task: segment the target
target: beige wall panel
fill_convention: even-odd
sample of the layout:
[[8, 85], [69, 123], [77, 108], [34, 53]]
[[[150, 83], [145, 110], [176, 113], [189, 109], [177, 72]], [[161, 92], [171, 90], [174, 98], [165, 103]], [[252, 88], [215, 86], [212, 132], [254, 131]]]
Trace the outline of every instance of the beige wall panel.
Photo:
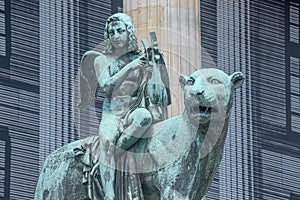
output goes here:
[[159, 47], [164, 55], [170, 79], [170, 88], [172, 96], [172, 104], [169, 108], [169, 117], [178, 115], [183, 112], [183, 96], [178, 79], [180, 74], [188, 75], [197, 69], [201, 68], [200, 62], [201, 64], [200, 27], [200, 11], [199, 2], [195, 0], [145, 0], [141, 1], [133, 0], [134, 1], [124, 0], [123, 2], [124, 12], [130, 15], [133, 19], [137, 33], [138, 40], [145, 39], [149, 40], [149, 31], [155, 31], [159, 42]]

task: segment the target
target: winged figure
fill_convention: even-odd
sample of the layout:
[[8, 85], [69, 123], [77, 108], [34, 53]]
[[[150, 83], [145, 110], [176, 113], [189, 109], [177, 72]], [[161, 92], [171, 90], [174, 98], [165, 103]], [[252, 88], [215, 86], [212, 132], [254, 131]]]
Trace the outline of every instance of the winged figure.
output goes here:
[[[89, 154], [95, 159], [87, 159], [83, 160], [85, 167], [84, 172], [87, 182], [89, 182], [89, 195], [91, 199], [131, 199], [132, 197], [124, 197], [130, 194], [137, 196], [142, 199], [139, 179], [138, 174], [131, 174], [126, 170], [121, 168], [128, 167], [128, 161], [123, 155], [124, 151], [130, 150], [134, 150], [136, 143], [143, 135], [152, 123], [166, 119], [166, 113], [167, 107], [170, 103], [169, 80], [165, 65], [162, 56], [155, 61], [159, 66], [158, 74], [162, 74], [161, 78], [161, 90], [149, 90], [149, 88], [153, 88], [153, 81], [151, 87], [149, 81], [152, 77], [154, 69], [153, 65], [147, 53], [152, 49], [146, 49], [144, 53], [139, 49], [136, 36], [132, 20], [128, 15], [121, 13], [117, 13], [107, 19], [104, 33], [105, 47], [103, 52], [89, 51], [84, 54], [81, 61], [80, 76], [80, 99], [79, 108], [84, 109], [94, 103], [98, 89], [106, 95], [103, 104], [102, 118], [99, 129], [99, 144], [95, 145], [94, 152], [90, 152], [86, 149], [83, 150], [85, 154]], [[163, 97], [154, 103], [150, 101], [153, 96]], [[131, 188], [135, 188], [134, 191], [128, 192]], [[118, 186], [122, 185], [122, 187], [116, 187], [116, 182], [118, 182]], [[117, 173], [116, 168], [121, 169]], [[130, 177], [130, 182], [126, 180]], [[155, 96], [153, 91], [157, 93]]]

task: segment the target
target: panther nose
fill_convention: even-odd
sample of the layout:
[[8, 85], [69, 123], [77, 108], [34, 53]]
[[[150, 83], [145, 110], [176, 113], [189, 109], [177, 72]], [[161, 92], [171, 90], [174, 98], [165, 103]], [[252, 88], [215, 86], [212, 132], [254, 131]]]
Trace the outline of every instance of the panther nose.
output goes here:
[[199, 90], [201, 91], [197, 91], [196, 96], [198, 97], [203, 96], [204, 92], [204, 90]]

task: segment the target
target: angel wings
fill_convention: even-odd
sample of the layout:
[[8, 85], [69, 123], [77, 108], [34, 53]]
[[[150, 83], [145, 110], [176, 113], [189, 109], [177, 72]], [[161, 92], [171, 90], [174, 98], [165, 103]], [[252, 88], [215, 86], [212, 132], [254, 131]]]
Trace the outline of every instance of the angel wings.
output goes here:
[[94, 65], [94, 61], [96, 57], [103, 55], [102, 53], [94, 51], [87, 51], [83, 56], [81, 61], [80, 70], [80, 101], [78, 105], [79, 109], [84, 109], [94, 103], [97, 94], [98, 82], [96, 72]]

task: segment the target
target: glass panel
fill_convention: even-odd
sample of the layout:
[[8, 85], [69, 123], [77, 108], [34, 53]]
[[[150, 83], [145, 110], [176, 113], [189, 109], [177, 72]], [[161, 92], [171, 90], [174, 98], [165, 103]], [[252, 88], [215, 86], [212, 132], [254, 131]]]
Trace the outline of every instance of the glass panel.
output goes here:
[[5, 9], [5, 4], [4, 0], [0, 0], [0, 10], [4, 11]]
[[293, 131], [300, 133], [300, 116], [298, 115], [294, 115], [292, 114], [291, 118], [292, 124], [292, 128], [291, 126], [292, 130]]
[[299, 7], [291, 6], [290, 7], [290, 23], [292, 23], [298, 25], [299, 25]]
[[5, 34], [5, 15], [2, 13], [0, 13], [0, 34]]
[[5, 143], [4, 141], [0, 141], [0, 198], [3, 197], [4, 197], [4, 187], [5, 173], [4, 169], [5, 165]]
[[290, 64], [291, 74], [295, 75], [299, 75], [300, 73], [299, 62], [299, 58], [291, 57], [290, 58]]
[[293, 25], [291, 23], [290, 28], [290, 41], [298, 44], [299, 42], [299, 26]]
[[5, 142], [0, 140], [0, 169], [5, 167]]
[[1, 200], [4, 196], [4, 192], [5, 184], [4, 179], [5, 181], [5, 171], [4, 170], [0, 170], [0, 198]]
[[300, 97], [296, 95], [291, 95], [291, 111], [294, 112], [299, 113], [300, 115]]
[[0, 56], [6, 56], [6, 38], [2, 36], [0, 36]]
[[298, 95], [300, 94], [299, 84], [300, 85], [299, 77], [292, 76], [290, 77], [291, 81], [290, 83], [291, 85], [291, 92]]

